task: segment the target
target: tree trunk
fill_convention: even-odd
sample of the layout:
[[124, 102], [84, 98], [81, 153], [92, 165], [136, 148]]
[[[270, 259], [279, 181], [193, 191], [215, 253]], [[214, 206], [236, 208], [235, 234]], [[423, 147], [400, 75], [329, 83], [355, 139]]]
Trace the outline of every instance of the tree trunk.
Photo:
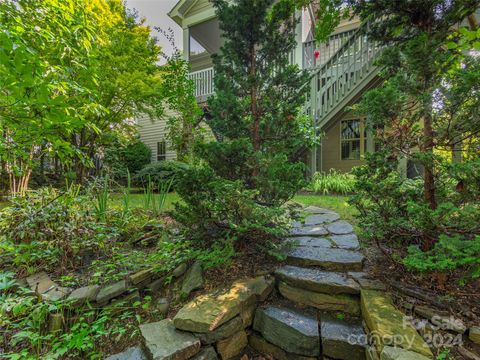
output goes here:
[[[260, 117], [258, 112], [257, 101], [257, 86], [255, 82], [251, 89], [251, 108], [252, 116], [253, 120], [251, 128], [251, 133], [252, 145], [255, 153], [260, 150]], [[256, 54], [255, 49], [253, 44], [251, 50], [251, 63], [250, 74], [252, 78], [256, 77]], [[258, 165], [255, 159], [252, 171], [252, 176], [254, 177], [258, 176]]]
[[434, 140], [433, 142], [434, 133], [432, 125], [432, 119], [431, 112], [427, 112], [424, 118], [424, 147], [423, 151], [430, 156], [428, 160], [424, 165], [425, 169], [424, 180], [424, 197], [425, 201], [433, 211], [437, 208], [437, 205], [435, 193], [434, 165], [431, 156], [433, 154]]

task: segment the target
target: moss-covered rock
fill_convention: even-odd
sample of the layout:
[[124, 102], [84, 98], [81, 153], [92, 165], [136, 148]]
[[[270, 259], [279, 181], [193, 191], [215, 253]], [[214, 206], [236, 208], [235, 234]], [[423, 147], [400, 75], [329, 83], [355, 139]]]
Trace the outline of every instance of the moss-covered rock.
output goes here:
[[384, 292], [373, 290], [361, 290], [361, 303], [362, 315], [366, 323], [375, 344], [378, 353], [381, 353], [385, 345], [392, 345], [421, 354], [429, 358], [433, 358], [432, 352], [428, 346], [412, 325], [407, 320], [404, 314], [394, 307], [389, 296], [386, 296]]

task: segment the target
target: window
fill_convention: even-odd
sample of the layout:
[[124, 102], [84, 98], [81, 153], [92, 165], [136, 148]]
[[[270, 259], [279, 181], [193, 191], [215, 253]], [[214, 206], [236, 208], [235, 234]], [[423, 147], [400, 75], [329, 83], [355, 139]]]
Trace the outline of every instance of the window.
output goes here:
[[157, 142], [157, 161], [161, 161], [166, 160], [166, 143], [163, 139], [163, 141]]
[[341, 122], [341, 132], [340, 136], [341, 140], [341, 160], [360, 160], [363, 155], [366, 148], [366, 131], [362, 120], [358, 119], [351, 120], [345, 120]]

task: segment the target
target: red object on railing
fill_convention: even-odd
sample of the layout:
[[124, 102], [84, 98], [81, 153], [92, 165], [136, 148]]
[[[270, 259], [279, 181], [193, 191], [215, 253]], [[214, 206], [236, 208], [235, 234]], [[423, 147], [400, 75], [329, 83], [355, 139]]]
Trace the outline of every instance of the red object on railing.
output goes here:
[[320, 51], [319, 50], [315, 50], [314, 53], [314, 58], [317, 59], [320, 57]]

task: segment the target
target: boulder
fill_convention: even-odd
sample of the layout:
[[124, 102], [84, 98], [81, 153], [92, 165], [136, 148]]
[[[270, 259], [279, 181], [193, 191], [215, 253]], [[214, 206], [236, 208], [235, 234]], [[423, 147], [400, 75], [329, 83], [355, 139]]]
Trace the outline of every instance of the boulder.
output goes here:
[[50, 279], [46, 272], [41, 272], [30, 276], [26, 278], [26, 280], [31, 290], [35, 292], [40, 295], [43, 300], [48, 301], [57, 301], [65, 298], [71, 291], [71, 289], [64, 287], [59, 286], [54, 282]]
[[373, 290], [365, 290], [361, 289], [361, 304], [362, 316], [371, 334], [378, 353], [381, 353], [385, 345], [392, 345], [422, 354], [428, 358], [433, 358], [432, 352], [428, 346], [412, 325], [408, 321], [404, 314], [394, 307], [389, 296], [385, 294], [385, 292]]
[[249, 345], [251, 348], [265, 355], [267, 355], [267, 359], [286, 360], [314, 360], [317, 358], [311, 357], [307, 357], [295, 354], [291, 354], [280, 348], [268, 342], [264, 338], [254, 333], [248, 336]]
[[253, 329], [260, 333], [267, 341], [290, 353], [311, 357], [319, 356], [320, 352], [320, 346], [318, 324], [317, 320], [294, 311], [271, 306], [264, 308], [257, 308], [254, 321]]
[[195, 262], [186, 273], [181, 288], [181, 295], [184, 297], [188, 297], [191, 292], [198, 289], [202, 288], [204, 283], [202, 270], [200, 262]]
[[216, 347], [217, 351], [221, 358], [223, 360], [231, 359], [239, 355], [248, 344], [248, 340], [246, 332], [243, 329], [230, 337], [226, 339], [217, 342]]
[[190, 359], [195, 360], [217, 360], [218, 358], [217, 354], [215, 350], [212, 346], [208, 346], [203, 348], [202, 348], [200, 352], [192, 358]]
[[432, 358], [410, 351], [400, 348], [395, 347], [385, 346], [382, 351], [380, 356], [380, 360], [428, 360]]
[[480, 327], [478, 326], [474, 326], [469, 329], [469, 339], [473, 342], [477, 344], [480, 344]]
[[179, 310], [173, 321], [176, 327], [181, 330], [199, 333], [205, 333], [214, 330], [231, 319], [250, 308], [256, 301], [265, 298], [270, 292], [273, 286], [273, 279], [260, 276], [252, 279], [241, 280], [234, 283], [229, 289], [205, 295], [198, 296]]
[[76, 289], [68, 296], [68, 300], [70, 300], [76, 305], [81, 305], [86, 303], [90, 303], [94, 301], [95, 301], [97, 295], [100, 289], [100, 286], [96, 285], [89, 285], [91, 286], [87, 286]]
[[141, 347], [132, 347], [120, 353], [113, 355], [109, 356], [104, 360], [147, 360], [147, 358], [144, 352]]
[[194, 335], [176, 330], [171, 320], [170, 319], [166, 319], [159, 322], [144, 324], [140, 325], [140, 330], [144, 340], [145, 348], [150, 359], [155, 360], [185, 360], [190, 358], [197, 354], [200, 350], [201, 345], [199, 340]]
[[290, 286], [282, 282], [280, 282], [278, 286], [281, 295], [290, 300], [298, 303], [311, 306], [324, 311], [340, 311], [351, 314], [356, 316], [360, 315], [360, 308], [359, 299], [352, 295], [344, 294], [331, 294], [319, 293], [311, 291]]
[[276, 277], [286, 283], [294, 287], [300, 288], [316, 292], [320, 292], [330, 294], [360, 294], [360, 288], [356, 282], [348, 277], [343, 273], [328, 272], [319, 270], [314, 268], [302, 268], [288, 265], [278, 269], [275, 273]]
[[336, 235], [340, 235], [353, 233], [354, 230], [351, 224], [345, 221], [341, 220], [327, 225], [326, 228], [329, 233]]
[[357, 235], [353, 233], [349, 234], [339, 235], [333, 235], [330, 237], [334, 244], [339, 248], [341, 248], [351, 250], [358, 250], [360, 246]]
[[336, 359], [345, 360], [365, 360], [365, 348], [367, 344], [367, 337], [362, 327], [361, 323], [343, 321], [327, 314], [322, 314], [320, 322], [321, 326], [321, 339], [323, 355]]
[[362, 270], [364, 258], [362, 254], [358, 252], [342, 249], [334, 249], [314, 247], [297, 247], [287, 251], [287, 262], [292, 265], [303, 266], [316, 266], [329, 271], [358, 271]]
[[244, 328], [242, 320], [240, 316], [237, 316], [232, 319], [228, 321], [214, 330], [203, 333], [195, 334], [201, 340], [202, 344], [211, 344], [223, 339], [225, 339], [237, 333]]

